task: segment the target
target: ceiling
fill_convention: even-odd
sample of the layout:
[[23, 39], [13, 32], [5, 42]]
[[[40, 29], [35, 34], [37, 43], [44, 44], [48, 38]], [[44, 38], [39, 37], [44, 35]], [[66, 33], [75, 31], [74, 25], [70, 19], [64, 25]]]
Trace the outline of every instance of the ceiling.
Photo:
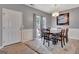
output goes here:
[[26, 4], [26, 5], [37, 9], [47, 13], [51, 13], [55, 11], [55, 8], [59, 8], [57, 9], [60, 11], [62, 11], [70, 9], [79, 7], [79, 4], [57, 4], [56, 7], [55, 6], [55, 4]]

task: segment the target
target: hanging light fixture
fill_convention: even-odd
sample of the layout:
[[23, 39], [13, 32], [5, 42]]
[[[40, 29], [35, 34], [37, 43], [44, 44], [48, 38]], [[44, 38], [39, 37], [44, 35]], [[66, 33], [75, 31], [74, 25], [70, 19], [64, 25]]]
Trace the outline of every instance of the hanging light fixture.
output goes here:
[[57, 5], [55, 3], [54, 7], [55, 5], [55, 9], [53, 13], [52, 14], [53, 17], [55, 17], [59, 16], [59, 12], [57, 8]]

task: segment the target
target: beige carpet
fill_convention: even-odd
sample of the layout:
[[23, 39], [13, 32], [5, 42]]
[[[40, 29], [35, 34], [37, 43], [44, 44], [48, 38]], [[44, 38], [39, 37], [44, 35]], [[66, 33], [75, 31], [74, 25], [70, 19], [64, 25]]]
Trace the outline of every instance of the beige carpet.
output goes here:
[[[1, 54], [3, 53], [4, 54], [6, 53], [6, 54], [37, 54], [37, 53], [28, 47], [25, 44], [22, 43], [13, 44], [13, 45], [7, 46], [1, 49], [0, 51], [2, 51], [2, 53], [0, 53]], [[4, 52], [6, 52], [4, 53]]]

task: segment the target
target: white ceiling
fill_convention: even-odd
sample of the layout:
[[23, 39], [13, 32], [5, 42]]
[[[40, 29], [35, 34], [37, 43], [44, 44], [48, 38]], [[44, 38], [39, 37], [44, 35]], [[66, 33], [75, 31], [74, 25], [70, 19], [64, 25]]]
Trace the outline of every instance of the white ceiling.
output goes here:
[[79, 4], [57, 4], [55, 8], [55, 5], [53, 4], [25, 4], [28, 6], [38, 9], [47, 13], [52, 13], [54, 11], [56, 7], [57, 7], [59, 11], [62, 11], [70, 9], [79, 7]]

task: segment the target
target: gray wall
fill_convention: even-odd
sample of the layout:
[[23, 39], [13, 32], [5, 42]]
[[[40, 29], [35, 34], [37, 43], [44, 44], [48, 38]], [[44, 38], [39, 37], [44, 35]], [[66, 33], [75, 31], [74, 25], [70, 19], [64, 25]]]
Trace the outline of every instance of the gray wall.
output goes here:
[[19, 4], [21, 5], [15, 4], [13, 5], [9, 4], [11, 5], [7, 4], [9, 5], [1, 4], [0, 5], [0, 46], [1, 44], [1, 38], [2, 40], [1, 36], [2, 38], [1, 33], [2, 33], [1, 28], [2, 28], [1, 25], [1, 12], [2, 8], [14, 9], [13, 10], [24, 12], [23, 13], [23, 21], [24, 29], [32, 29], [33, 27], [33, 13], [38, 15], [45, 16], [47, 19], [47, 26], [51, 26], [50, 25], [51, 20], [50, 22], [51, 18], [50, 15], [46, 13], [33, 8], [23, 5]]
[[[61, 13], [65, 13], [69, 12], [69, 27], [72, 28], [79, 28], [79, 8], [76, 8], [72, 9], [60, 12]], [[51, 27], [52, 26], [54, 26], [55, 28], [56, 24], [56, 20], [53, 16], [52, 21]]]

